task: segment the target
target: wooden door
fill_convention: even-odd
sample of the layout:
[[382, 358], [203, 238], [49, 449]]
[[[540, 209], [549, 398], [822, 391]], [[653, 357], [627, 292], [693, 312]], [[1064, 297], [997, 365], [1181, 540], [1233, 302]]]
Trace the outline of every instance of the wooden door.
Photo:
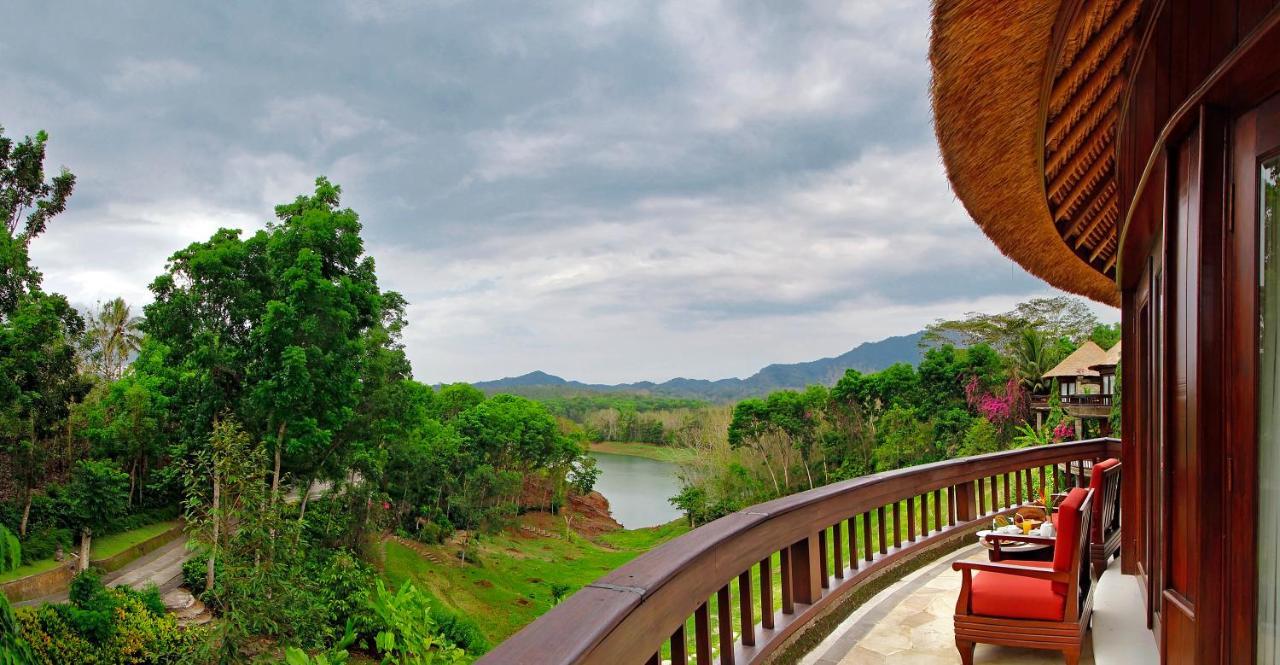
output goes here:
[[1227, 358], [1233, 379], [1228, 382], [1229, 418], [1225, 450], [1229, 484], [1230, 550], [1223, 593], [1233, 601], [1226, 606], [1227, 654], [1230, 663], [1280, 664], [1277, 617], [1280, 612], [1280, 416], [1280, 337], [1277, 332], [1280, 314], [1280, 181], [1280, 95], [1246, 112], [1235, 121], [1232, 134], [1232, 227], [1227, 250]]

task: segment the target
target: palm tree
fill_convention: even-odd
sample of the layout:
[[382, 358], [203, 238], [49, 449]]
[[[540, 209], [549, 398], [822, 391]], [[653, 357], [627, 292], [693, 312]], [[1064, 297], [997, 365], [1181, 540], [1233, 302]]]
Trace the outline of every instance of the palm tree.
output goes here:
[[1042, 377], [1061, 360], [1056, 346], [1049, 344], [1045, 336], [1036, 328], [1028, 327], [1022, 330], [1012, 350], [1013, 372], [1023, 387], [1033, 394], [1044, 394], [1050, 384]]
[[86, 334], [87, 349], [92, 371], [108, 380], [118, 379], [134, 353], [140, 349], [143, 335], [141, 329], [142, 318], [132, 315], [130, 306], [121, 298], [115, 298], [100, 306], [89, 318], [89, 328]]

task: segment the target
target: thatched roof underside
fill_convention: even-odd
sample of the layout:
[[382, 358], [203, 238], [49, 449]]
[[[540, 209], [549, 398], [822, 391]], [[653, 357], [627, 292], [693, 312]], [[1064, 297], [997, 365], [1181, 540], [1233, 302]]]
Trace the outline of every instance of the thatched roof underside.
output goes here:
[[930, 58], [933, 68], [932, 92], [936, 131], [951, 184], [973, 218], [1004, 253], [1032, 273], [1058, 287], [1115, 306], [1120, 298], [1114, 281], [1120, 213], [1115, 170], [1115, 137], [1118, 113], [1140, 0], [1086, 0], [1068, 27], [1055, 54], [1054, 26], [1063, 3], [1058, 0], [935, 0]]
[[1098, 377], [1100, 373], [1090, 367], [1106, 364], [1108, 355], [1100, 346], [1091, 341], [1087, 341], [1042, 377], [1046, 379], [1059, 378], [1072, 378], [1081, 376], [1092, 377]]

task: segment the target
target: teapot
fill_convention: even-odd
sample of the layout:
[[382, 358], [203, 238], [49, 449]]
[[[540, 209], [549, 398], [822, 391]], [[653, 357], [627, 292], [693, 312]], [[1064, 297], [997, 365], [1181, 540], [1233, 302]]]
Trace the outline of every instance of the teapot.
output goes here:
[[1045, 537], [1055, 537], [1056, 533], [1056, 530], [1053, 524], [1049, 521], [1045, 521], [1039, 528], [1039, 535]]

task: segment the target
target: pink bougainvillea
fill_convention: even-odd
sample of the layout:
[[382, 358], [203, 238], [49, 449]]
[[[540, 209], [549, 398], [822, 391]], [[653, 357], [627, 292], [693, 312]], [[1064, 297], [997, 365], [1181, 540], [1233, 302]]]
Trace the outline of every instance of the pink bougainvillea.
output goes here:
[[1069, 421], [1062, 421], [1054, 429], [1052, 434], [1055, 441], [1059, 442], [1075, 435], [1075, 428]]
[[966, 399], [972, 408], [994, 425], [1004, 426], [1024, 417], [1027, 405], [1027, 395], [1017, 380], [1010, 379], [1004, 387], [1003, 394], [986, 393], [982, 391], [976, 375], [965, 386]]

